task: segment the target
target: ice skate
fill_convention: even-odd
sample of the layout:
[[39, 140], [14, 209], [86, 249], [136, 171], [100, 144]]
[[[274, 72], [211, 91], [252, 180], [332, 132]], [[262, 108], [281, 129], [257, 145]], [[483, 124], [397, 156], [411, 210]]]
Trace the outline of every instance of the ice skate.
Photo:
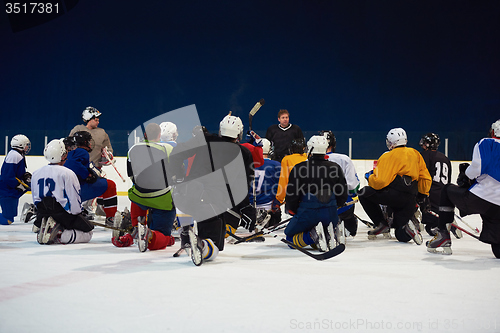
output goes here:
[[[117, 211], [114, 217], [113, 222], [113, 227], [117, 228], [121, 228], [122, 226], [122, 214], [119, 214], [121, 213]], [[117, 230], [113, 229], [112, 232], [112, 237], [116, 239], [120, 238], [119, 237], [124, 235], [124, 232]]]
[[63, 229], [61, 224], [57, 223], [52, 217], [42, 219], [42, 226], [40, 230], [38, 235], [37, 240], [39, 244], [45, 244], [49, 245], [54, 243], [57, 239]]
[[271, 218], [271, 216], [266, 210], [260, 209], [259, 208], [256, 224], [256, 230], [259, 231], [266, 227], [267, 227], [268, 224]]
[[421, 234], [420, 233], [419, 229], [412, 220], [408, 222], [404, 227], [405, 232], [410, 236], [417, 245], [421, 245], [423, 242], [423, 238]]
[[[335, 229], [335, 237], [338, 245], [339, 244], [345, 244], [346, 242], [346, 236], [345, 232], [344, 223], [343, 221], [340, 221], [340, 223], [338, 223]], [[334, 247], [330, 247], [331, 250]]]
[[325, 252], [328, 251], [328, 247], [324, 231], [322, 222], [317, 225], [311, 230], [310, 234], [311, 238], [315, 243], [317, 247], [321, 252]]
[[203, 245], [202, 240], [198, 238], [198, 237], [195, 233], [192, 227], [190, 227], [188, 231], [189, 238], [191, 251], [190, 255], [193, 262], [196, 266], [200, 266], [203, 262]]
[[420, 232], [424, 231], [424, 227], [422, 223], [421, 224], [420, 219], [417, 218], [416, 214], [411, 218], [411, 222], [415, 225], [416, 229]]
[[20, 217], [20, 221], [26, 223], [30, 222], [31, 219], [32, 221], [32, 218], [36, 217], [36, 206], [33, 204], [26, 202], [23, 207], [22, 212]]
[[438, 253], [448, 255], [452, 255], [451, 245], [451, 241], [449, 232], [447, 230], [443, 231], [444, 230], [436, 229], [437, 233], [432, 240], [426, 242], [427, 251], [431, 253]]
[[370, 240], [373, 240], [377, 238], [378, 235], [382, 235], [385, 239], [391, 239], [390, 228], [389, 226], [382, 223], [380, 225], [376, 227], [372, 230], [370, 230], [367, 232], [369, 241]]
[[141, 218], [139, 218], [138, 229], [138, 237], [137, 239], [138, 245], [140, 252], [144, 252], [147, 250], [150, 239], [151, 241], [152, 235], [152, 231], [150, 230], [145, 222], [145, 218], [143, 216], [141, 220]]

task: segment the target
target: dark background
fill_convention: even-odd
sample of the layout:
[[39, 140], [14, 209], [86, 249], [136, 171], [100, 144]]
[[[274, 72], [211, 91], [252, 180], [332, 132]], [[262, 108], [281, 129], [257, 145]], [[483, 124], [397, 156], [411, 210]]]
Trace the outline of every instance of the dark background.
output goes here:
[[277, 123], [277, 113], [281, 107], [289, 110], [292, 123], [299, 125], [308, 137], [323, 129], [333, 130], [338, 140], [338, 152], [347, 153], [348, 137], [353, 139], [353, 159], [377, 159], [385, 150], [385, 135], [390, 128], [403, 127], [408, 133], [410, 146], [418, 148], [418, 141], [424, 133], [432, 131], [449, 140], [449, 157], [453, 160], [470, 160], [474, 143], [486, 135], [491, 123], [500, 118], [500, 0], [442, 1], [324, 0], [146, 1], [59, 0], [59, 15], [7, 15], [4, 9], [0, 14], [0, 114], [0, 138], [24, 132], [32, 140], [32, 155], [42, 155], [44, 136], [50, 139], [66, 136], [74, 125], [81, 123], [81, 111], [90, 104], [103, 112], [100, 125], [109, 133], [117, 156], [127, 152], [127, 133], [141, 123], [162, 113], [195, 103], [203, 125], [215, 132], [221, 119], [231, 110], [248, 126], [248, 112], [259, 99], [264, 98], [266, 103], [253, 119], [253, 128], [263, 135], [270, 124]]

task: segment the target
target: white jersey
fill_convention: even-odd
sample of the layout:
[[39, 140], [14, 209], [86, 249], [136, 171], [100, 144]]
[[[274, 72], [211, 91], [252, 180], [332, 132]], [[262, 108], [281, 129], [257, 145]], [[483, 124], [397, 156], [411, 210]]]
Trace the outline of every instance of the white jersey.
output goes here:
[[474, 147], [472, 160], [470, 166], [466, 169], [465, 173], [469, 179], [475, 179], [476, 183], [469, 189], [475, 195], [493, 204], [500, 206], [500, 139], [488, 138], [483, 138]]
[[70, 214], [76, 215], [82, 212], [82, 207], [80, 193], [80, 184], [76, 175], [73, 171], [63, 166], [55, 164], [50, 164], [36, 170], [32, 176], [32, 192], [33, 202], [36, 204], [41, 201], [44, 197], [54, 197], [59, 204]]
[[327, 153], [328, 159], [329, 160], [336, 163], [340, 166], [344, 173], [350, 194], [355, 194], [360, 186], [360, 182], [358, 177], [353, 163], [351, 159], [347, 155], [336, 153]]

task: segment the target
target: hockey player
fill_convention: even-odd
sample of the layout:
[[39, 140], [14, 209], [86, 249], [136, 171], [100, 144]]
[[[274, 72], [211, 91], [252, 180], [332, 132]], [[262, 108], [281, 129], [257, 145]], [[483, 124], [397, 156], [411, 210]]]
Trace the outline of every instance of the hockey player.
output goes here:
[[278, 120], [279, 124], [275, 124], [270, 126], [267, 130], [265, 137], [273, 144], [275, 151], [274, 159], [280, 162], [282, 161], [283, 157], [289, 154], [289, 148], [291, 144], [294, 139], [300, 139], [305, 140], [302, 131], [298, 125], [294, 125], [289, 122], [289, 112], [285, 109], [281, 109], [278, 113]]
[[[336, 153], [336, 138], [332, 131], [322, 131], [319, 133], [327, 138], [329, 145], [327, 151], [328, 160], [337, 163], [343, 169], [347, 184], [349, 193], [347, 202], [353, 202], [356, 197], [360, 186], [360, 182], [355, 169], [353, 162], [347, 155]], [[350, 205], [339, 209], [338, 212], [339, 216], [339, 220], [343, 222], [345, 228], [353, 238], [357, 234], [358, 222], [354, 212], [354, 205]], [[343, 229], [338, 231], [343, 232]]]
[[[138, 243], [140, 251], [164, 249], [168, 246], [172, 246], [176, 241], [171, 235], [172, 228], [176, 217], [176, 210], [172, 198], [171, 189], [165, 175], [170, 153], [173, 149], [170, 145], [160, 143], [161, 129], [157, 123], [150, 123], [145, 127], [144, 141], [136, 144], [129, 149], [127, 163], [128, 176], [132, 179], [133, 185], [128, 192], [128, 196], [131, 202], [131, 221], [133, 227], [138, 227]], [[116, 247], [126, 247], [133, 244], [133, 236], [128, 233], [118, 238], [113, 237], [112, 242]]]
[[309, 245], [317, 246], [322, 251], [327, 251], [335, 247], [335, 235], [333, 231], [338, 221], [337, 209], [346, 202], [348, 195], [347, 184], [341, 167], [337, 163], [324, 159], [329, 143], [324, 136], [317, 135], [310, 138], [307, 144], [310, 159], [297, 164], [291, 169], [286, 194], [286, 208], [288, 213], [293, 216], [285, 230], [286, 239], [301, 247]]
[[297, 164], [306, 160], [307, 160], [307, 156], [305, 152], [306, 148], [306, 144], [304, 138], [302, 138], [292, 140], [292, 141], [289, 147], [289, 154], [281, 160], [281, 169], [278, 188], [277, 189], [276, 200], [274, 200], [272, 207], [273, 212], [280, 210], [280, 206], [284, 203], [286, 194], [286, 189], [288, 182], [288, 177], [291, 169]]
[[82, 117], [84, 124], [76, 125], [70, 132], [69, 136], [73, 136], [76, 132], [83, 131], [88, 131], [92, 135], [93, 143], [92, 151], [90, 154], [90, 163], [91, 161], [98, 170], [104, 165], [109, 165], [109, 161], [103, 156], [103, 148], [106, 147], [111, 159], [113, 150], [108, 135], [104, 129], [98, 127], [101, 114], [96, 108], [89, 106], [82, 112]]
[[500, 119], [491, 125], [488, 137], [482, 139], [474, 146], [472, 160], [470, 166], [466, 163], [460, 165], [460, 171], [457, 182], [458, 186], [453, 184], [448, 184], [442, 189], [439, 207], [439, 220], [437, 233], [432, 240], [427, 242], [427, 248], [429, 252], [436, 253], [441, 252], [445, 254], [451, 254], [451, 240], [446, 225], [453, 222], [455, 207], [459, 209], [461, 216], [480, 214], [482, 219], [483, 225], [479, 240], [485, 243], [491, 244], [492, 251], [496, 258], [500, 258]]
[[358, 194], [359, 200], [367, 214], [376, 226], [374, 230], [368, 231], [368, 238], [373, 239], [380, 234], [386, 234], [390, 237], [390, 229], [389, 222], [385, 219], [380, 205], [385, 205], [393, 211], [393, 225], [396, 238], [401, 242], [407, 242], [413, 239], [418, 246], [423, 242], [421, 234], [410, 220], [414, 213], [417, 201], [420, 207], [428, 207], [428, 195], [432, 180], [422, 157], [419, 152], [412, 148], [406, 147], [407, 141], [406, 132], [401, 128], [394, 128], [389, 131], [386, 138], [386, 145], [390, 151], [381, 155], [375, 168], [365, 174], [368, 184]]
[[83, 202], [97, 197], [102, 198], [101, 200], [106, 217], [105, 225], [110, 226], [114, 226], [114, 220], [117, 215], [117, 196], [115, 181], [98, 176], [98, 171], [94, 171], [89, 162], [90, 155], [93, 151], [91, 134], [87, 131], [78, 131], [73, 136], [65, 139], [66, 143], [70, 150], [67, 156], [64, 166], [72, 170], [78, 177], [81, 187], [81, 198]]
[[66, 160], [67, 154], [65, 146], [62, 140], [53, 140], [44, 148], [44, 156], [50, 164], [36, 170], [33, 174], [32, 180], [35, 185], [32, 190], [33, 201], [37, 207], [37, 219], [34, 223], [34, 229], [39, 228], [38, 232], [37, 241], [41, 244], [47, 244], [60, 243], [64, 244], [89, 242], [91, 240], [94, 226], [82, 215], [82, 208], [80, 194], [80, 185], [77, 177], [74, 172], [69, 169], [62, 166]]
[[[269, 158], [269, 154], [271, 150], [271, 142], [265, 138], [262, 138], [262, 145], [264, 164], [261, 166], [255, 169], [255, 183], [256, 205], [257, 209], [268, 211], [268, 212], [272, 210], [272, 204], [275, 198], [277, 191], [280, 173], [281, 171], [281, 164], [278, 162]], [[265, 219], [269, 222], [259, 227], [272, 226], [278, 224], [281, 220], [281, 210], [279, 209], [270, 213], [270, 219]], [[253, 197], [253, 190], [251, 190], [251, 204], [255, 200]]]
[[0, 179], [0, 206], [2, 210], [0, 214], [0, 225], [7, 225], [12, 224], [17, 214], [19, 199], [23, 194], [30, 190], [31, 182], [31, 174], [26, 171], [26, 161], [25, 156], [30, 151], [31, 145], [30, 141], [25, 135], [19, 134], [13, 137], [10, 143], [11, 149], [5, 158], [1, 168]]
[[[437, 212], [439, 211], [439, 203], [442, 189], [451, 181], [452, 166], [450, 160], [442, 153], [437, 150], [440, 143], [440, 139], [438, 135], [434, 133], [428, 133], [423, 135], [419, 143], [423, 150], [421, 154], [426, 164], [428, 170], [432, 179], [432, 184], [429, 193], [429, 198], [432, 211]], [[433, 236], [437, 233], [431, 229], [438, 227], [438, 218], [429, 212], [427, 212], [422, 214], [422, 222], [425, 226], [425, 229], [429, 235]]]
[[[253, 232], [256, 220], [255, 209], [250, 205], [248, 193], [253, 175], [252, 165], [253, 161], [250, 151], [237, 143], [242, 139], [243, 131], [243, 125], [240, 118], [229, 114], [220, 122], [219, 131], [219, 136], [200, 131], [192, 140], [179, 145], [172, 151], [174, 170], [180, 170], [179, 166], [184, 159], [195, 155], [189, 173], [181, 184], [176, 186], [177, 195], [174, 200], [182, 203], [181, 210], [193, 216], [197, 222], [197, 236], [191, 226], [184, 226], [181, 235], [182, 247], [188, 241], [192, 250], [192, 257], [195, 265], [200, 265], [203, 261], [214, 259], [220, 251], [223, 251], [226, 231], [226, 226], [233, 232], [240, 226]], [[182, 171], [173, 171], [177, 178], [182, 178]], [[242, 166], [238, 162], [240, 153], [242, 158]], [[207, 215], [210, 210], [214, 214]], [[226, 177], [219, 179], [218, 175]], [[237, 188], [240, 184], [244, 188]]]

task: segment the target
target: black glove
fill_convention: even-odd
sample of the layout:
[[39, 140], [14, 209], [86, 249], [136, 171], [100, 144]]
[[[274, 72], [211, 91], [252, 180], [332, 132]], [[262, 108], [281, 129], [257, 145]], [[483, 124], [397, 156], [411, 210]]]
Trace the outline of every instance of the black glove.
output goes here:
[[465, 172], [467, 168], [468, 168], [470, 164], [468, 163], [462, 163], [460, 164], [459, 165], [459, 174], [457, 178], [457, 185], [462, 188], [468, 188], [473, 185], [473, 181], [466, 176]]
[[22, 179], [23, 177], [23, 182], [27, 184], [28, 185], [30, 185], [32, 177], [32, 174], [28, 172], [26, 172], [26, 174], [25, 172], [23, 176]]
[[417, 196], [417, 202], [419, 206], [420, 210], [422, 214], [428, 213], [431, 209], [429, 198], [427, 195], [420, 193], [418, 193]]
[[239, 226], [249, 230], [251, 232], [255, 229], [256, 221], [256, 212], [254, 207], [250, 205], [249, 205], [247, 206], [246, 206], [240, 210], [241, 216], [240, 222]]

